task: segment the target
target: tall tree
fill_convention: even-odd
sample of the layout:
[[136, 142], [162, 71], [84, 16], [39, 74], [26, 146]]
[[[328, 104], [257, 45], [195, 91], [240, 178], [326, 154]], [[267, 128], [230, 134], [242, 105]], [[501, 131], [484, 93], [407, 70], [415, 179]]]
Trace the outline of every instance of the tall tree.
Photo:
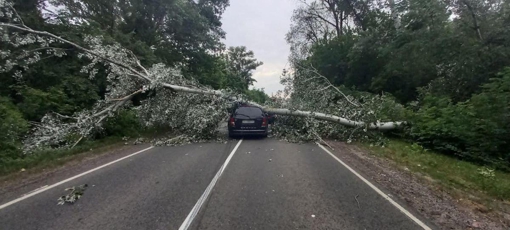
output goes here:
[[253, 72], [256, 68], [262, 65], [263, 63], [258, 61], [254, 57], [253, 51], [249, 51], [246, 47], [242, 46], [238, 47], [229, 47], [227, 52], [225, 56], [227, 63], [227, 67], [229, 71], [233, 76], [235, 78], [239, 78], [243, 83], [243, 87], [246, 91], [249, 86], [253, 84], [256, 80], [252, 78]]

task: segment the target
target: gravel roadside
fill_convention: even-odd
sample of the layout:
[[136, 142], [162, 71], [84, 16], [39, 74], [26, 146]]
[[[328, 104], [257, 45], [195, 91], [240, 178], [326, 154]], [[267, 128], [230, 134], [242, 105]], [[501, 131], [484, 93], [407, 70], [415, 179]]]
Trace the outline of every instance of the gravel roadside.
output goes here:
[[499, 230], [510, 229], [510, 215], [507, 213], [489, 212], [475, 203], [465, 199], [455, 199], [446, 191], [442, 190], [434, 184], [433, 180], [425, 176], [414, 174], [409, 171], [405, 168], [402, 169], [393, 162], [386, 159], [377, 157], [367, 153], [359, 147], [341, 142], [327, 141], [334, 149], [335, 154], [349, 165], [381, 186], [396, 195], [409, 206], [417, 210], [424, 216], [443, 229], [484, 229]]

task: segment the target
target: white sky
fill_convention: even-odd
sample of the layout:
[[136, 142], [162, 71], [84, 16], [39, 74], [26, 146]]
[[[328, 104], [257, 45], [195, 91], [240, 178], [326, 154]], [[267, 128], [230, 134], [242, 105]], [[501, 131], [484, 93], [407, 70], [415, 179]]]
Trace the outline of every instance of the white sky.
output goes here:
[[296, 0], [230, 0], [230, 5], [222, 16], [223, 28], [226, 33], [226, 40], [224, 41], [227, 46], [246, 46], [248, 50], [252, 50], [257, 60], [262, 61], [265, 65], [258, 67], [253, 76], [257, 81], [254, 85], [257, 88], [264, 88], [268, 95], [284, 88], [279, 82], [282, 71], [286, 66], [290, 49], [289, 45], [285, 42], [285, 35], [289, 31], [290, 27], [292, 13], [298, 4]]

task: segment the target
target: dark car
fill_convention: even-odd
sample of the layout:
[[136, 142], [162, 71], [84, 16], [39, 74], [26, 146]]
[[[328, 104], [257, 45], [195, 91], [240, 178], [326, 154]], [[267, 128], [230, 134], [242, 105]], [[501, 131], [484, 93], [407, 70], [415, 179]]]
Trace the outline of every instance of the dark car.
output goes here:
[[247, 106], [242, 106], [236, 108], [231, 114], [228, 122], [228, 126], [229, 136], [232, 137], [240, 135], [258, 135], [262, 136], [267, 137], [268, 133], [268, 119], [266, 113], [257, 107]]

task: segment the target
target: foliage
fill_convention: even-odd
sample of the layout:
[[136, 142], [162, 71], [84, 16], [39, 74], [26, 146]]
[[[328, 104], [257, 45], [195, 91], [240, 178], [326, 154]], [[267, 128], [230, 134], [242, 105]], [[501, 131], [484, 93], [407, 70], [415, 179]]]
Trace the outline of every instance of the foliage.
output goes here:
[[227, 71], [228, 70], [231, 76], [229, 77], [239, 78], [241, 81], [241, 85], [242, 89], [247, 90], [249, 86], [253, 84], [256, 80], [252, 78], [252, 71], [256, 69], [256, 68], [264, 63], [257, 61], [254, 57], [254, 53], [248, 50], [243, 46], [240, 47], [229, 47], [228, 52], [224, 56], [226, 62], [228, 67]]
[[510, 69], [506, 69], [498, 78], [492, 79], [490, 83], [485, 84], [481, 93], [472, 96], [470, 100], [459, 103], [454, 103], [449, 98], [426, 95], [422, 101], [420, 107], [413, 117], [413, 124], [410, 133], [414, 138], [424, 145], [434, 149], [469, 159], [492, 164], [501, 167], [508, 168], [510, 161], [509, 145], [510, 141]]
[[80, 199], [84, 192], [88, 186], [87, 184], [82, 184], [84, 185], [75, 186], [68, 188], [65, 189], [65, 191], [71, 191], [66, 195], [62, 196], [56, 201], [58, 201], [57, 205], [63, 205], [66, 203], [74, 204], [78, 199]]
[[270, 99], [268, 95], [265, 93], [263, 88], [261, 89], [254, 88], [254, 89], [247, 90], [246, 93], [247, 100], [255, 102], [260, 104], [264, 104]]
[[[0, 176], [4, 176], [24, 169], [28, 170], [32, 169], [37, 171], [45, 168], [63, 165], [70, 160], [77, 159], [82, 159], [95, 154], [100, 154], [118, 147], [125, 142], [118, 137], [107, 137], [97, 140], [85, 140], [75, 147], [71, 149], [67, 148], [54, 149], [50, 148], [40, 149], [30, 154], [24, 154], [21, 148], [16, 149], [10, 156], [2, 156], [0, 159]], [[3, 150], [2, 154], [9, 153], [4, 151]], [[19, 144], [18, 147], [22, 147]]]
[[[341, 4], [333, 8], [321, 7], [320, 4], [328, 1], [314, 1], [310, 4], [304, 4], [295, 13], [293, 18], [294, 24], [287, 37], [292, 49], [291, 60], [295, 62], [306, 60], [335, 85], [343, 84], [357, 89], [374, 93], [386, 92], [392, 94], [401, 102], [407, 103], [417, 99], [418, 95], [417, 88], [432, 85], [431, 93], [446, 96], [456, 102], [467, 100], [474, 93], [480, 92], [479, 86], [487, 82], [506, 66], [510, 66], [510, 58], [508, 57], [510, 33], [502, 28], [508, 28], [507, 17], [508, 4], [501, 1], [477, 2], [469, 0], [458, 1], [420, 0], [407, 0], [395, 1], [393, 6], [379, 5], [378, 1], [368, 1], [355, 14], [350, 6], [356, 3], [346, 1], [333, 1]], [[352, 26], [346, 21], [336, 22], [332, 19], [342, 13], [352, 12], [348, 17], [354, 17], [354, 21], [363, 22]], [[333, 36], [330, 31], [339, 26], [343, 32]], [[465, 6], [466, 1], [471, 3], [471, 10]], [[304, 32], [314, 36], [301, 36]], [[475, 19], [480, 32], [474, 26]], [[312, 24], [303, 26], [304, 21]], [[307, 48], [300, 52], [303, 45]]]
[[[204, 59], [220, 63], [219, 68], [194, 68], [195, 59], [191, 56], [183, 56], [180, 63], [165, 61], [155, 64], [146, 64], [132, 51], [113, 39], [116, 34], [111, 30], [117, 26], [115, 19], [104, 29], [107, 33], [85, 34], [76, 42], [46, 31], [34, 29], [26, 25], [9, 2], [1, 2], [0, 8], [8, 23], [0, 22], [7, 49], [3, 54], [4, 63], [2, 71], [6, 73], [13, 73], [15, 79], [23, 86], [24, 75], [33, 66], [46, 58], [40, 50], [44, 50], [53, 57], [69, 57], [75, 54], [82, 63], [80, 73], [87, 75], [89, 80], [101, 82], [104, 89], [99, 88], [102, 96], [89, 107], [66, 114], [61, 113], [60, 104], [50, 107], [48, 113], [42, 117], [39, 123], [34, 123], [31, 134], [24, 140], [24, 151], [28, 153], [47, 147], [74, 147], [83, 140], [104, 130], [104, 123], [125, 109], [134, 108], [145, 127], [157, 126], [168, 127], [185, 135], [184, 140], [201, 140], [214, 137], [218, 123], [226, 117], [227, 108], [234, 102], [244, 101], [247, 97], [243, 94], [253, 82], [252, 71], [262, 64], [255, 59], [253, 53], [244, 47], [233, 47], [216, 58]], [[335, 128], [343, 125], [355, 128], [350, 132], [349, 139], [356, 133], [366, 133], [368, 129], [392, 129], [398, 126], [400, 122], [381, 122], [379, 112], [387, 103], [386, 97], [368, 96], [355, 103], [325, 78], [315, 71], [307, 72], [303, 70], [289, 79], [285, 94], [293, 93], [289, 101], [287, 95], [278, 100], [266, 102], [261, 108], [276, 114], [299, 116], [309, 120], [316, 118], [320, 120], [340, 123], [336, 125], [326, 125], [319, 135], [315, 129], [301, 133], [294, 133], [296, 138], [305, 139], [311, 134], [320, 139], [320, 135], [346, 134], [345, 129]], [[69, 6], [57, 13], [57, 17], [74, 15], [77, 27], [93, 25], [96, 19], [90, 14], [81, 15], [83, 10], [77, 5], [78, 11], [73, 13], [74, 6]], [[200, 83], [208, 82], [208, 78], [196, 78], [192, 75], [197, 70], [201, 72], [219, 73], [216, 79], [223, 79], [220, 84], [209, 86]], [[215, 53], [215, 49], [203, 50], [208, 46], [202, 43], [193, 54], [203, 57], [204, 53]], [[182, 9], [192, 15], [187, 5], [195, 3], [178, 1], [174, 4], [184, 4]], [[353, 110], [347, 106], [337, 110], [333, 105], [335, 103], [340, 106], [350, 104], [360, 107]], [[294, 124], [282, 125], [280, 129], [286, 129], [290, 132], [300, 121]], [[215, 90], [211, 87], [230, 86], [233, 82], [233, 87], [225, 90]], [[181, 41], [163, 34], [164, 38], [170, 39], [172, 44]], [[9, 55], [16, 50], [20, 50], [24, 55]], [[156, 55], [159, 48], [150, 45]], [[314, 127], [325, 122], [313, 121]], [[51, 92], [48, 97], [61, 95]], [[209, 31], [207, 35], [214, 34], [219, 31]], [[111, 125], [110, 130], [121, 130]], [[25, 52], [34, 47], [36, 51]], [[175, 92], [192, 93], [186, 95]], [[265, 97], [258, 92], [258, 97]], [[71, 48], [63, 50], [62, 46]]]
[[298, 69], [292, 73], [285, 72], [281, 79], [285, 87], [284, 91], [277, 95], [271, 100], [266, 103], [270, 106], [284, 108], [288, 108], [292, 111], [314, 111], [311, 113], [324, 113], [328, 116], [336, 116], [359, 122], [361, 122], [353, 127], [348, 127], [338, 123], [327, 121], [314, 119], [313, 116], [301, 117], [279, 117], [272, 128], [273, 134], [290, 141], [314, 141], [324, 137], [336, 138], [348, 141], [359, 140], [381, 141], [382, 136], [380, 132], [370, 132], [370, 126], [380, 124], [383, 120], [398, 121], [405, 117], [404, 107], [396, 102], [392, 97], [385, 95], [376, 95], [364, 92], [353, 92], [343, 87], [336, 87], [325, 77], [319, 74], [316, 69], [308, 68], [298, 64]]
[[143, 128], [135, 111], [125, 110], [120, 112], [115, 116], [111, 117], [107, 120], [103, 126], [103, 130], [102, 134], [106, 136], [129, 137], [136, 137], [143, 132]]
[[19, 140], [25, 135], [28, 130], [29, 125], [27, 121], [23, 119], [23, 115], [16, 107], [8, 98], [0, 97], [0, 161], [0, 165], [4, 165], [7, 160], [17, 158], [20, 154], [20, 148], [21, 146]]
[[[510, 164], [508, 148], [510, 127], [508, 123], [508, 96], [506, 90], [508, 70], [504, 69], [510, 65], [510, 36], [508, 11], [510, 6], [507, 1], [484, 1], [462, 0], [447, 1], [435, 0], [355, 1], [346, 0], [334, 1], [304, 1], [295, 12], [292, 19], [293, 23], [286, 39], [291, 46], [290, 62], [294, 69], [311, 66], [347, 95], [357, 95], [351, 89], [392, 97], [406, 105], [406, 109], [394, 104], [401, 109], [383, 111], [377, 106], [379, 119], [394, 119], [403, 117], [410, 122], [406, 133], [399, 135], [409, 137], [426, 147], [461, 158], [501, 168], [508, 168]], [[296, 94], [296, 99], [319, 104], [318, 97], [307, 97], [302, 93]], [[393, 102], [389, 99], [386, 103], [390, 108]]]
[[[0, 95], [12, 100], [25, 119], [31, 122], [32, 133], [24, 141], [27, 151], [50, 146], [55, 147], [76, 145], [85, 137], [102, 138], [106, 136], [135, 134], [137, 129], [149, 124], [170, 127], [191, 132], [196, 130], [203, 133], [197, 135], [203, 137], [214, 128], [216, 122], [224, 113], [222, 109], [228, 104], [223, 98], [212, 98], [223, 103], [210, 105], [211, 98], [197, 96], [190, 97], [196, 99], [184, 107], [169, 101], [177, 115], [200, 120], [207, 114], [213, 114], [207, 122], [188, 130], [192, 124], [178, 117], [163, 124], [161, 119], [150, 119], [142, 125], [139, 118], [147, 118], [146, 112], [154, 110], [143, 106], [127, 112], [122, 109], [147, 103], [156, 107], [160, 101], [151, 102], [157, 99], [166, 101], [174, 97], [174, 92], [157, 92], [164, 88], [163, 84], [174, 84], [206, 89], [229, 89], [234, 92], [244, 92], [252, 83], [251, 72], [262, 63], [256, 61], [253, 52], [243, 47], [233, 47], [228, 50], [219, 42], [224, 36], [221, 26], [220, 18], [228, 4], [228, 0], [174, 1], [155, 1], [149, 2], [137, 0], [110, 2], [87, 0], [79, 3], [65, 0], [45, 1], [0, 1], [0, 32], [1, 36], [0, 79], [3, 83], [0, 87]], [[188, 97], [176, 96], [183, 104]], [[47, 36], [52, 32], [60, 36]], [[217, 115], [214, 109], [220, 109]]]
[[198, 140], [214, 138], [217, 131], [216, 129], [219, 122], [227, 116], [227, 109], [231, 104], [224, 98], [216, 96], [205, 97], [199, 94], [177, 94], [170, 91], [161, 91], [155, 96], [147, 99], [141, 106], [137, 108], [140, 119], [145, 122], [142, 124], [146, 127], [157, 126], [163, 126], [168, 127], [174, 131], [178, 131]]

